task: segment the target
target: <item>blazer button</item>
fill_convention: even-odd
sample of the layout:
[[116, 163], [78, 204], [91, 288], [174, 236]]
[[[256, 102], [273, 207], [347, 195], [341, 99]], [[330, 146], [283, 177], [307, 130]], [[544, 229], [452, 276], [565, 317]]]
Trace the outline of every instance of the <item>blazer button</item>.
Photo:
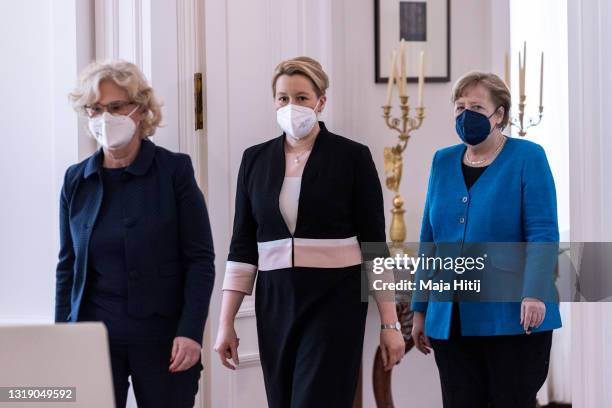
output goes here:
[[464, 203], [467, 203], [468, 202], [468, 198], [469, 197], [465, 196], [462, 198], [462, 202]]
[[124, 226], [128, 228], [129, 228], [133, 227], [136, 223], [136, 219], [132, 217], [127, 217], [125, 218], [124, 219]]
[[465, 218], [463, 217], [462, 216], [459, 220], [460, 223], [463, 224], [465, 223]]

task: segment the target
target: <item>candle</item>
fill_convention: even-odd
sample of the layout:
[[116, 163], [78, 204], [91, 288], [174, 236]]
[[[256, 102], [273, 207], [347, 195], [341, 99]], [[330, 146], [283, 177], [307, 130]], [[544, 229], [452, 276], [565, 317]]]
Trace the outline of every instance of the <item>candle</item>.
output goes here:
[[525, 80], [523, 66], [523, 57], [520, 51], [519, 52], [519, 93], [521, 96], [524, 95], [525, 84]]
[[522, 76], [521, 91], [521, 95], [524, 96], [525, 95], [526, 81], [526, 54], [527, 56], [526, 49], [526, 40], [524, 43], [524, 48], [522, 58]]
[[388, 78], [387, 98], [386, 105], [389, 106], [391, 105], [391, 100], [393, 92], [393, 87], [395, 79], [395, 70], [396, 72], [395, 66], [396, 64], [397, 52], [393, 49], [391, 61], [389, 79]]
[[399, 90], [400, 96], [406, 96], [406, 67], [405, 44], [405, 40], [402, 38], [400, 42], [400, 79]]
[[508, 88], [510, 89], [510, 61], [509, 54], [507, 51], [505, 54], [504, 79], [504, 80]]
[[543, 105], [543, 90], [544, 70], [544, 52], [542, 52], [541, 57], [541, 61], [540, 80], [540, 107], [544, 106]]
[[523, 44], [523, 76], [525, 76], [525, 73], [527, 69], [527, 42], [526, 40]]
[[418, 107], [423, 107], [423, 99], [424, 77], [424, 51], [421, 51], [420, 56], [419, 80], [418, 89]]
[[[395, 69], [395, 76], [397, 87], [398, 85], [399, 96], [402, 96], [404, 91], [402, 89], [401, 79], [401, 75], [399, 71], [399, 61], [396, 60]], [[397, 56], [399, 57], [399, 52]], [[400, 98], [400, 102], [401, 104], [401, 100]]]

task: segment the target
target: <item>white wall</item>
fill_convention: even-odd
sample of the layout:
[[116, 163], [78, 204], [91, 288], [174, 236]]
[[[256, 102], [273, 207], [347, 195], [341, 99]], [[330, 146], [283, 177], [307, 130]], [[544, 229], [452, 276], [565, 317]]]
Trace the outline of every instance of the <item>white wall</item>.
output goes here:
[[[401, 191], [405, 201], [407, 232], [407, 242], [413, 242], [418, 240], [431, 160], [436, 149], [459, 142], [454, 130], [454, 117], [450, 100], [452, 83], [462, 74], [471, 70], [483, 70], [488, 71], [492, 69], [491, 48], [505, 49], [509, 34], [495, 28], [493, 33], [487, 21], [507, 21], [507, 11], [497, 2], [497, 8], [491, 10], [489, 1], [477, 0], [462, 0], [459, 7], [458, 2], [451, 2], [451, 82], [443, 84], [427, 84], [425, 90], [426, 118], [421, 129], [414, 134], [405, 153], [405, 165]], [[396, 134], [388, 130], [381, 116], [386, 90], [386, 86], [374, 83], [374, 44], [373, 39], [374, 25], [373, 2], [369, 0], [345, 0], [334, 2], [332, 18], [333, 23], [332, 40], [334, 57], [331, 72], [332, 87], [334, 91], [332, 103], [336, 111], [331, 121], [332, 129], [368, 145], [376, 162], [385, 193], [386, 209], [390, 210], [392, 194], [384, 188], [383, 149], [396, 141]], [[432, 355], [425, 357], [413, 349], [394, 372], [394, 397], [397, 404], [401, 406], [408, 404], [420, 407], [440, 407], [441, 403], [438, 374]], [[370, 378], [373, 355], [378, 343], [378, 315], [375, 305], [370, 304], [364, 352], [364, 406], [374, 406]], [[407, 91], [414, 102], [416, 95], [416, 85], [410, 84]], [[491, 35], [500, 43], [491, 46]], [[388, 226], [392, 215], [387, 211], [386, 219]], [[503, 53], [500, 62], [503, 70]]]
[[[528, 130], [526, 139], [541, 144], [545, 150], [555, 181], [557, 200], [559, 228], [562, 242], [569, 241], [570, 220], [569, 171], [568, 89], [567, 54], [567, 2], [563, 0], [543, 0], [536, 2], [528, 0], [511, 0], [511, 58], [513, 99], [517, 101], [519, 96], [518, 75], [518, 53], [523, 51], [523, 43], [527, 42], [526, 116], [525, 124], [529, 124], [529, 119], [537, 120], [540, 84], [540, 52], [545, 51], [544, 82], [544, 117], [539, 125]], [[543, 405], [553, 401], [559, 403], [571, 403], [571, 377], [570, 373], [571, 341], [571, 305], [561, 305], [560, 309], [563, 327], [554, 333], [550, 362], [549, 376], [538, 396], [538, 401]], [[515, 126], [512, 131], [513, 137], [519, 137]], [[518, 107], [516, 103], [513, 110], [516, 116]]]
[[[513, 99], [518, 102], [518, 52], [523, 50], [524, 41], [527, 41], [526, 115], [525, 124], [531, 119], [537, 120], [539, 101], [540, 77], [540, 52], [545, 51], [544, 82], [544, 116], [539, 126], [529, 129], [526, 138], [542, 145], [546, 152], [555, 180], [557, 196], [559, 228], [561, 232], [561, 241], [569, 241], [570, 214], [569, 201], [569, 133], [568, 129], [569, 113], [568, 107], [567, 34], [567, 0], [544, 0], [535, 2], [528, 0], [513, 0], [511, 10], [512, 54], [511, 53]], [[517, 128], [512, 128], [513, 135], [517, 138]], [[514, 112], [518, 112], [518, 107], [515, 103]]]
[[[492, 69], [489, 19], [502, 20], [507, 17], [507, 11], [502, 8], [496, 11], [502, 15], [491, 16], [490, 2], [485, 0], [462, 0], [459, 7], [458, 2], [451, 2], [451, 82], [440, 84], [426, 84], [425, 91], [426, 118], [421, 129], [414, 133], [405, 156], [405, 167], [401, 192], [405, 199], [406, 219], [408, 230], [407, 241], [414, 241], [418, 239], [430, 165], [435, 150], [459, 142], [454, 129], [453, 107], [450, 101], [452, 84], [460, 76], [470, 70], [483, 70], [488, 71]], [[381, 115], [386, 92], [386, 85], [374, 83], [374, 42], [373, 38], [374, 28], [373, 2], [369, 0], [342, 0], [333, 2], [333, 26], [331, 39], [333, 46], [333, 64], [327, 67], [330, 72], [333, 95], [329, 102], [335, 109], [334, 116], [330, 118], [331, 127], [338, 132], [368, 145], [371, 149], [383, 182], [382, 160], [384, 147], [392, 145], [397, 139], [392, 131], [388, 130]], [[505, 43], [497, 44], [497, 48], [504, 48], [508, 40], [508, 34], [503, 37], [497, 34], [496, 41]], [[414, 101], [416, 95], [416, 84], [409, 84], [408, 91]], [[387, 209], [392, 207], [387, 200]], [[391, 193], [385, 197], [390, 201]], [[503, 53], [501, 62], [503, 70]]]
[[[612, 142], [608, 130], [608, 121], [612, 114], [612, 104], [609, 97], [612, 92], [612, 30], [612, 4], [607, 0], [568, 0], [569, 78], [569, 90], [570, 112], [569, 119], [570, 139], [571, 237], [573, 242], [612, 242], [612, 189], [610, 183], [612, 175]], [[609, 382], [612, 377], [612, 350], [609, 340], [612, 336], [612, 305], [608, 303], [581, 303], [572, 305], [572, 357], [573, 403], [576, 408], [612, 407], [612, 389]]]
[[[37, 7], [33, 7], [33, 1], [0, 3], [0, 35], [2, 39], [0, 54], [7, 56], [0, 65], [1, 91], [0, 110], [3, 119], [0, 123], [0, 131], [2, 135], [4, 160], [0, 161], [3, 198], [0, 202], [0, 258], [3, 259], [0, 277], [0, 319], [11, 320], [27, 316], [32, 319], [44, 319], [50, 317], [52, 297], [53, 253], [54, 245], [48, 245], [56, 240], [54, 232], [57, 204], [50, 199], [54, 194], [55, 175], [47, 170], [54, 168], [53, 119], [50, 108], [53, 97], [52, 74], [50, 2], [36, 2]], [[23, 295], [37, 293], [32, 302], [19, 302]], [[47, 270], [48, 279], [41, 279], [40, 269]], [[24, 28], [29, 31], [16, 41], [16, 33], [23, 33]]]
[[78, 160], [79, 152], [88, 142], [79, 138], [77, 115], [69, 107], [67, 94], [74, 85], [77, 69], [87, 57], [89, 36], [76, 21], [77, 15], [83, 23], [89, 18], [89, 2], [76, 0], [59, 2], [47, 0], [30, 0], [17, 2], [0, 2], [0, 55], [4, 56], [0, 65], [1, 111], [0, 131], [2, 135], [4, 159], [0, 161], [0, 175], [2, 194], [0, 205], [0, 258], [0, 323], [14, 323], [52, 321], [54, 309], [55, 276], [58, 242], [58, 211], [59, 193], [65, 168]]
[[[272, 0], [264, 2], [208, 0], [206, 6], [207, 67], [209, 158], [209, 200], [217, 257], [217, 289], [221, 286], [231, 229], [237, 170], [243, 150], [249, 146], [274, 137], [280, 133], [275, 123], [270, 81], [274, 66], [283, 59], [305, 54], [320, 60], [330, 75], [331, 85], [327, 110], [323, 117], [332, 131], [369, 145], [375, 159], [383, 185], [382, 158], [383, 147], [396, 141], [383, 122], [380, 109], [385, 97], [385, 85], [374, 83], [374, 3], [370, 0], [336, 0], [332, 1]], [[421, 130], [415, 134], [406, 153], [402, 193], [406, 201], [408, 241], [418, 240], [430, 163], [434, 151], [441, 147], [457, 143], [450, 100], [452, 82], [444, 84], [427, 84], [425, 91], [426, 119]], [[506, 49], [509, 43], [507, 1], [497, 2], [493, 8], [488, 0], [464, 0], [452, 3], [452, 81], [470, 69], [503, 69], [503, 54], [498, 49]], [[216, 355], [212, 355], [212, 406], [265, 406], [253, 324], [252, 299], [248, 298], [245, 309], [237, 323], [242, 351], [253, 363], [232, 373], [220, 366]], [[441, 406], [437, 372], [432, 356], [425, 358], [413, 350], [397, 369], [394, 378], [396, 404], [428, 408]], [[378, 340], [378, 318], [375, 305], [370, 306], [364, 356], [364, 405], [374, 406], [371, 388], [371, 363]], [[216, 333], [220, 294], [217, 290], [211, 309], [212, 332]], [[391, 195], [386, 192], [386, 209], [390, 208]], [[409, 93], [415, 96], [415, 85], [409, 85]]]

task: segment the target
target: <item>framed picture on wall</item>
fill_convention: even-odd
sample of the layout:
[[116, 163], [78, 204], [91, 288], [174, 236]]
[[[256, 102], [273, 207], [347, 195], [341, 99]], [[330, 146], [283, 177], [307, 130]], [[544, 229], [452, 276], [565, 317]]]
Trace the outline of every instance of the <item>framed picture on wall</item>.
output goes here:
[[390, 72], [390, 62], [392, 50], [397, 48], [402, 37], [406, 42], [407, 82], [417, 82], [420, 51], [425, 51], [425, 82], [450, 82], [450, 0], [374, 0], [375, 4], [375, 83], [386, 83]]

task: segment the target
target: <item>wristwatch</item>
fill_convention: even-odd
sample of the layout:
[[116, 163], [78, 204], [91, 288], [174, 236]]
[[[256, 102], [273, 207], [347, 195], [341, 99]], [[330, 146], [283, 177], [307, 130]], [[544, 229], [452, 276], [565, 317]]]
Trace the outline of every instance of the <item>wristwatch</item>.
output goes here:
[[396, 323], [386, 324], [381, 324], [381, 330], [386, 329], [393, 329], [399, 331], [401, 331], [401, 325], [399, 321], [394, 322]]

